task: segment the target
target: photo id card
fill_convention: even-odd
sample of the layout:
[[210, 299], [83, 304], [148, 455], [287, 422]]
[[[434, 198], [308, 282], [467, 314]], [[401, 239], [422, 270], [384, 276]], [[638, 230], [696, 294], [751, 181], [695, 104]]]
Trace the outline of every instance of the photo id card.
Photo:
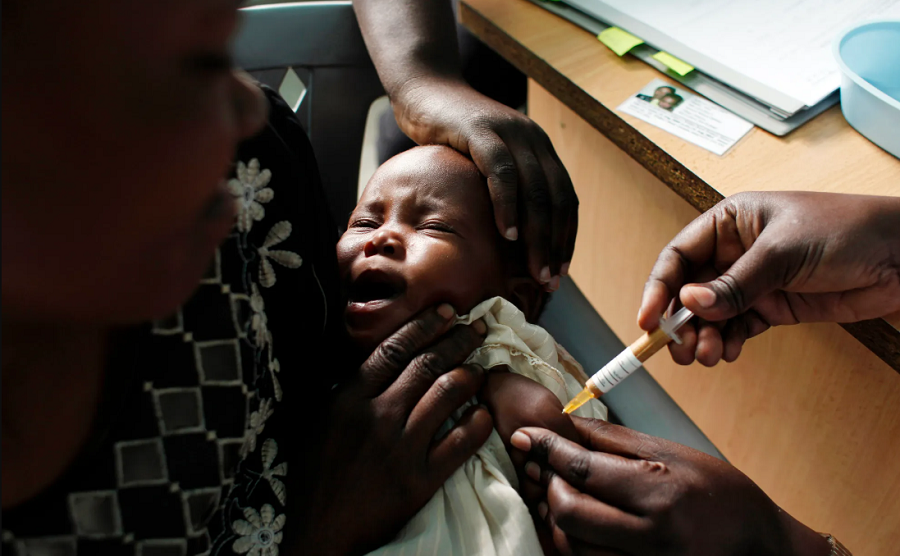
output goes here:
[[619, 106], [617, 110], [638, 118], [683, 139], [719, 155], [723, 155], [728, 150], [753, 128], [752, 124], [702, 97], [660, 79], [655, 79], [636, 94]]

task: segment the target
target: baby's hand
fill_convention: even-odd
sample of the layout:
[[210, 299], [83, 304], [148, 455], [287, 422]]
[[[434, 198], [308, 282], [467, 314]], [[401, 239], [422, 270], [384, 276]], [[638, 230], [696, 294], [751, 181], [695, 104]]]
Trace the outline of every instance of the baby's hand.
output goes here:
[[[488, 374], [480, 395], [481, 400], [488, 408], [494, 419], [494, 425], [511, 455], [523, 455], [519, 450], [510, 450], [509, 438], [520, 427], [530, 426], [546, 428], [572, 441], [579, 442], [579, 436], [575, 427], [568, 415], [562, 413], [563, 406], [554, 394], [544, 386], [526, 377], [495, 368]], [[517, 462], [514, 458], [514, 463], [518, 467], [525, 462]]]

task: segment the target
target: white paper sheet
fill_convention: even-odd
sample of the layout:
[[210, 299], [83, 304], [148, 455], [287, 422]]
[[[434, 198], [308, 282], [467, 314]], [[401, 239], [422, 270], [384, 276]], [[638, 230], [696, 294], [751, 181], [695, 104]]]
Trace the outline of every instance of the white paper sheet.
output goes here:
[[900, 0], [564, 0], [609, 23], [619, 26], [647, 41], [653, 47], [668, 51], [704, 72], [769, 104], [791, 112], [803, 106], [813, 106], [839, 87], [839, 71], [831, 52], [831, 43], [840, 32], [857, 22], [875, 18], [900, 17]]
[[[753, 128], [752, 124], [715, 104], [703, 98], [662, 80], [656, 79], [651, 82], [640, 91], [620, 105], [617, 109], [654, 125], [670, 133], [719, 155], [723, 155], [748, 132]], [[673, 97], [664, 102], [654, 98], [654, 94], [670, 93], [663, 87], [668, 87], [681, 101]], [[667, 108], [667, 104], [674, 104]]]

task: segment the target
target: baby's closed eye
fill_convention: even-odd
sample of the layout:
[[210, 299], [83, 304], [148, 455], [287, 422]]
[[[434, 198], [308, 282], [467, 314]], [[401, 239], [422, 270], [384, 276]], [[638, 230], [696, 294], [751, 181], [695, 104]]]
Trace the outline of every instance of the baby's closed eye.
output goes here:
[[456, 234], [456, 230], [450, 225], [445, 222], [436, 220], [428, 220], [419, 225], [418, 228], [421, 230], [428, 230], [451, 234]]
[[348, 228], [365, 228], [374, 229], [379, 227], [381, 224], [372, 219], [366, 218], [359, 218], [351, 221]]

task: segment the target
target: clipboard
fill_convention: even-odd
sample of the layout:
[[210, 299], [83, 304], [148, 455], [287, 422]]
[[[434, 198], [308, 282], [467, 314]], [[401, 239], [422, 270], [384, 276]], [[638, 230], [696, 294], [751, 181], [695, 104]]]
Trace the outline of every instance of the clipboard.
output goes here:
[[[839, 102], [840, 96], [837, 90], [817, 104], [799, 111], [792, 115], [769, 105], [709, 76], [701, 71], [696, 69], [683, 77], [669, 70], [667, 66], [653, 57], [659, 51], [645, 43], [630, 49], [630, 54], [665, 74], [667, 78], [672, 79], [763, 129], [777, 136], [784, 136]], [[528, 0], [596, 36], [610, 26], [574, 7], [558, 2], [550, 2], [543, 0]]]

